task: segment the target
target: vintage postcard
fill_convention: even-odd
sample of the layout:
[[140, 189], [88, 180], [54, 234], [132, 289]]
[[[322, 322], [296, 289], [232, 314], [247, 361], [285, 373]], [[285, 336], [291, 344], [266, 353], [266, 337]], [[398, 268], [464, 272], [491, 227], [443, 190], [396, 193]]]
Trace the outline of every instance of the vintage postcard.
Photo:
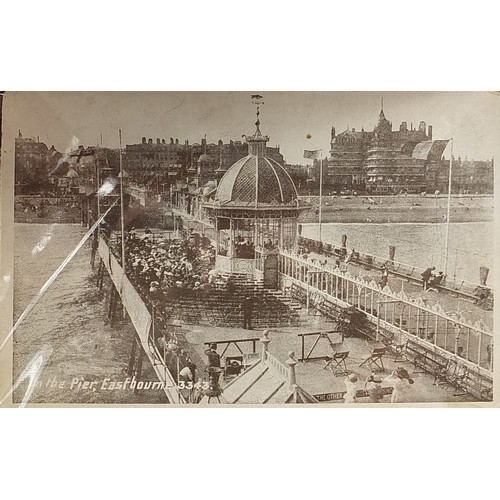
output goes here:
[[494, 169], [500, 155], [500, 96], [487, 92], [256, 92], [7, 92], [2, 95], [1, 145], [0, 406], [53, 405], [310, 406], [498, 406], [495, 357], [495, 250]]

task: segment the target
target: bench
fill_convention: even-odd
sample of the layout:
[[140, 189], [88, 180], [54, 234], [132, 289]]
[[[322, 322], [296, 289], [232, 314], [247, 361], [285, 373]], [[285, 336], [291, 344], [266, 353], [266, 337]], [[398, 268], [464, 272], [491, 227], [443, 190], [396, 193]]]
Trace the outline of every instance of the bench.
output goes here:
[[468, 375], [468, 368], [465, 366], [459, 366], [455, 360], [450, 358], [443, 369], [436, 373], [437, 382], [436, 385], [442, 385], [447, 386], [453, 389], [453, 395], [456, 396], [468, 394], [465, 388]]
[[[427, 372], [432, 374], [435, 376], [433, 383], [436, 383], [441, 372], [446, 369], [446, 363], [441, 358], [437, 358], [436, 355], [427, 349], [417, 344], [408, 342], [406, 346], [406, 352], [409, 352], [413, 357], [414, 373], [423, 373]], [[416, 370], [420, 367], [420, 371]]]

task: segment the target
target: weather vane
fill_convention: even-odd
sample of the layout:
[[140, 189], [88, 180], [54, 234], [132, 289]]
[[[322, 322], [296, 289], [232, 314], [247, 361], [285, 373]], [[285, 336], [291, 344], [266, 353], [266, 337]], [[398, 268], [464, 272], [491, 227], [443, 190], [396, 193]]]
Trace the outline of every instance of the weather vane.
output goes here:
[[256, 124], [258, 128], [260, 122], [259, 118], [260, 114], [260, 105], [264, 105], [263, 96], [259, 94], [252, 94], [251, 97], [252, 104], [254, 104], [257, 106], [256, 109], [257, 120]]

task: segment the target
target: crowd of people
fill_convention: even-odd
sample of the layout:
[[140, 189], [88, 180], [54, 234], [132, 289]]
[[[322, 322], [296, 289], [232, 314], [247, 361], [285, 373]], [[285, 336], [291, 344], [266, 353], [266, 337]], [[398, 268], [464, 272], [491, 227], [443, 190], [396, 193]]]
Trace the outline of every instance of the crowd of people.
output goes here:
[[[178, 293], [182, 290], [202, 290], [213, 287], [214, 277], [215, 248], [211, 245], [211, 241], [190, 229], [179, 239], [172, 239], [167, 235], [159, 233], [154, 234], [148, 229], [137, 231], [133, 229], [126, 234], [125, 243], [126, 265], [127, 276], [140, 292], [143, 297], [147, 297], [149, 303], [156, 305], [155, 324], [155, 346], [174, 380], [178, 381], [181, 392], [192, 403], [194, 395], [188, 388], [196, 378], [197, 368], [168, 323], [168, 318], [164, 317], [161, 303], [167, 293]], [[120, 251], [121, 241], [119, 237], [115, 242], [115, 252], [118, 257]]]
[[344, 403], [354, 403], [358, 401], [358, 397], [359, 391], [365, 391], [371, 403], [382, 403], [385, 395], [384, 387], [392, 387], [390, 402], [392, 403], [405, 402], [409, 401], [406, 387], [414, 384], [414, 381], [406, 369], [402, 367], [398, 367], [387, 377], [383, 379], [376, 373], [371, 373], [361, 388], [358, 384], [358, 378], [356, 374], [352, 373], [346, 377], [345, 381], [346, 392], [344, 398]]
[[209, 239], [203, 238], [192, 230], [188, 231], [183, 239], [173, 240], [146, 232], [140, 236], [133, 230], [128, 233], [126, 241], [127, 269], [127, 274], [140, 289], [148, 291], [152, 299], [159, 298], [163, 292], [175, 288], [194, 290], [204, 289], [209, 283], [209, 273], [214, 266], [215, 258], [215, 250]]

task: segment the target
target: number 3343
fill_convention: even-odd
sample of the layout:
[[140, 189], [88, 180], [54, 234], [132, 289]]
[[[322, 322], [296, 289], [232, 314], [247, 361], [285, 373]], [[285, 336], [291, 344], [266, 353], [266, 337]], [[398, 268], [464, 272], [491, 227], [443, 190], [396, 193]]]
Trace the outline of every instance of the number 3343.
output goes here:
[[193, 389], [193, 388], [205, 390], [209, 388], [209, 382], [207, 381], [199, 381], [195, 383], [191, 381], [186, 382], [184, 381], [179, 381], [178, 386], [179, 389]]

